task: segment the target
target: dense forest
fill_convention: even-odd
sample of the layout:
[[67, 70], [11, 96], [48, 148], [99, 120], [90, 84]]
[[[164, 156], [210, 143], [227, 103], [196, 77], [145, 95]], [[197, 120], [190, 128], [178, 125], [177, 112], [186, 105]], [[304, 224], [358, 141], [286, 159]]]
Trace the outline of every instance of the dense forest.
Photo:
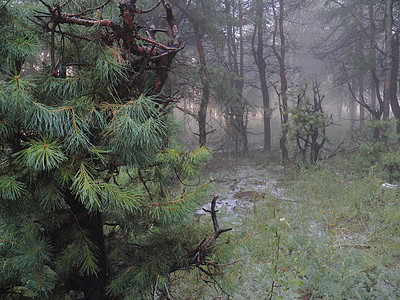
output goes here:
[[400, 105], [399, 101], [400, 3], [394, 0], [142, 0], [3, 0], [0, 4], [0, 272], [0, 299], [158, 299], [400, 299], [399, 241], [400, 223], [398, 183], [400, 179]]

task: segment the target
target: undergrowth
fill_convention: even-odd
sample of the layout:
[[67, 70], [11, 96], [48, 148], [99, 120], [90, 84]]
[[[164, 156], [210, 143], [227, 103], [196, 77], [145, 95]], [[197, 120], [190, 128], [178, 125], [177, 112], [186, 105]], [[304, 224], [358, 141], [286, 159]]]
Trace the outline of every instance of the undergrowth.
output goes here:
[[306, 168], [300, 168], [295, 179], [285, 183], [291, 196], [298, 198], [300, 204], [297, 210], [290, 210], [291, 217], [294, 221], [296, 229], [292, 237], [301, 256], [297, 263], [308, 271], [304, 279], [305, 287], [302, 292], [310, 299], [398, 299], [400, 295], [400, 277], [398, 261], [400, 247], [398, 237], [400, 233], [399, 204], [399, 193], [397, 189], [384, 183], [382, 173], [376, 172], [375, 166], [370, 167], [367, 172], [355, 173], [353, 169], [345, 169], [345, 158], [341, 157], [336, 161], [330, 161]]
[[[240, 194], [245, 196], [239, 200], [253, 203], [252, 210], [241, 213], [236, 217], [234, 229], [220, 243], [224, 243], [214, 260], [226, 262], [239, 260], [236, 264], [221, 268], [224, 280], [220, 281], [217, 286], [207, 286], [196, 273], [177, 276], [174, 294], [176, 299], [343, 299], [400, 299], [400, 229], [399, 190], [387, 184], [384, 169], [376, 165], [356, 171], [353, 157], [339, 157], [313, 165], [282, 168], [257, 156], [255, 162], [251, 160], [241, 161], [235, 158], [212, 164], [219, 170], [213, 172], [211, 176], [215, 192], [232, 189], [233, 183], [221, 180], [221, 174], [229, 174], [236, 168], [252, 168], [257, 172], [262, 170], [259, 182], [265, 181], [272, 177], [279, 179], [276, 185], [280, 193], [271, 193], [270, 189], [263, 192], [252, 190], [254, 186], [249, 185]], [[220, 215], [229, 221], [229, 215], [222, 206]]]

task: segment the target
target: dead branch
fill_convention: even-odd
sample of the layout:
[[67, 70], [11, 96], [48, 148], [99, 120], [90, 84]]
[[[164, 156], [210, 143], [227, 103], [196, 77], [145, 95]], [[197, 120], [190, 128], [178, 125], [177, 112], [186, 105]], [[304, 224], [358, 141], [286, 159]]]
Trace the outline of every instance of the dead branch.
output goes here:
[[[208, 260], [207, 256], [212, 249], [216, 247], [215, 242], [222, 233], [232, 230], [232, 228], [220, 229], [217, 218], [217, 214], [218, 210], [215, 209], [218, 196], [215, 196], [212, 201], [210, 210], [204, 209], [203, 210], [210, 213], [212, 219], [214, 231], [213, 235], [208, 239], [204, 239], [200, 244], [196, 250], [192, 252], [192, 257], [189, 262], [191, 266], [196, 267], [200, 273], [207, 275], [212, 281], [206, 281], [202, 275], [201, 277], [205, 282], [210, 283], [218, 284], [215, 279], [215, 270], [217, 273], [219, 268], [227, 266], [232, 265], [238, 262], [238, 261], [231, 262], [223, 264], [219, 264]], [[209, 267], [214, 268], [210, 271]], [[207, 267], [207, 271], [204, 267]]]
[[219, 226], [216, 213], [219, 211], [217, 210], [215, 210], [216, 202], [216, 201], [218, 198], [218, 196], [215, 196], [212, 201], [211, 204], [211, 208], [210, 210], [202, 209], [205, 211], [210, 213], [213, 222], [214, 232], [213, 236], [211, 237], [203, 247], [204, 250], [207, 250], [215, 241], [222, 233], [232, 230], [232, 228], [224, 229], [220, 229]]
[[327, 159], [330, 159], [337, 155], [338, 152], [342, 145], [344, 144], [345, 140], [343, 140], [337, 147], [336, 149], [332, 151], [332, 152], [328, 157]]
[[[122, 47], [121, 54], [124, 54], [130, 65], [133, 55], [146, 58], [140, 62], [140, 67], [135, 66], [138, 69], [154, 72], [156, 73], [156, 78], [152, 94], [159, 94], [165, 82], [174, 57], [180, 49], [181, 41], [177, 24], [174, 17], [170, 4], [162, 0], [158, 0], [156, 4], [149, 9], [143, 10], [136, 7], [136, 1], [130, 0], [121, 0], [119, 3], [120, 14], [123, 22], [122, 26], [113, 20], [105, 19], [96, 19], [89, 17], [83, 15], [93, 10], [101, 9], [113, 2], [107, 0], [102, 4], [95, 8], [88, 9], [75, 13], [64, 12], [63, 9], [66, 9], [66, 3], [52, 6], [47, 3], [43, 0], [39, 1], [47, 8], [48, 12], [38, 11], [35, 17], [44, 30], [51, 32], [51, 59], [52, 75], [56, 76], [55, 67], [55, 50], [57, 46], [55, 44], [55, 34], [65, 34], [73, 38], [77, 38], [85, 40], [91, 40], [92, 38], [56, 30], [60, 24], [70, 24], [79, 26], [90, 27], [96, 26], [108, 28], [112, 30], [102, 32], [102, 40], [107, 41], [112, 44], [114, 40], [122, 40]], [[165, 12], [165, 18], [169, 26], [171, 42], [166, 43], [155, 40], [155, 32], [167, 32], [167, 30], [151, 28], [147, 33], [150, 37], [139, 35], [140, 29], [150, 27], [138, 25], [135, 21], [136, 15], [150, 12], [159, 7], [162, 2]], [[148, 45], [143, 45], [144, 41]], [[125, 97], [130, 95], [120, 95]]]
[[138, 14], [142, 14], [151, 12], [152, 11], [156, 8], [161, 4], [162, 0], [158, 0], [156, 4], [152, 7], [148, 9], [142, 10], [138, 9], [137, 12]]

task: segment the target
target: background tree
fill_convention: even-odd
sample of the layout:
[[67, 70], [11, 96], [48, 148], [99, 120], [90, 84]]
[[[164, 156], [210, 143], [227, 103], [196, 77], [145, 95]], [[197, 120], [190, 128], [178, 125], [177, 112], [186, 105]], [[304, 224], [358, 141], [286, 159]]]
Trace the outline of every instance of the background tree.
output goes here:
[[229, 103], [230, 117], [230, 123], [236, 134], [236, 144], [235, 148], [237, 151], [240, 142], [244, 153], [248, 152], [248, 145], [247, 124], [245, 115], [246, 105], [243, 95], [244, 83], [244, 34], [243, 30], [244, 22], [244, 7], [245, 3], [239, 0], [239, 1], [226, 0], [225, 3], [226, 29], [227, 51], [228, 60], [227, 66], [232, 75], [230, 81], [231, 87], [234, 92], [233, 96]]
[[291, 126], [291, 130], [296, 141], [297, 146], [300, 152], [301, 157], [304, 162], [316, 163], [320, 157], [320, 153], [326, 141], [326, 128], [331, 125], [331, 121], [324, 112], [322, 104], [324, 97], [320, 92], [319, 85], [316, 81], [312, 86], [313, 96], [310, 100], [307, 95], [308, 83], [303, 86], [297, 94], [297, 106], [291, 109], [292, 122]]
[[217, 22], [209, 23], [207, 21], [212, 13], [214, 15], [213, 20], [215, 17], [216, 4], [212, 1], [198, 1], [194, 2], [190, 1], [189, 2], [183, 1], [172, 1], [179, 9], [185, 17], [189, 20], [192, 25], [199, 63], [198, 66], [198, 75], [200, 79], [201, 87], [201, 91], [199, 108], [196, 116], [198, 121], [199, 133], [198, 132], [199, 140], [199, 144], [202, 146], [206, 145], [207, 136], [210, 132], [207, 131], [207, 113], [211, 95], [210, 76], [207, 67], [207, 53], [203, 44], [207, 45], [211, 41], [205, 42], [206, 34], [209, 39], [210, 33], [218, 30], [215, 25], [217, 25]]
[[274, 0], [272, 3], [272, 7], [274, 16], [274, 26], [272, 40], [273, 38], [272, 45], [273, 52], [277, 59], [279, 64], [279, 72], [280, 84], [279, 89], [276, 89], [277, 94], [279, 99], [279, 108], [281, 120], [282, 131], [280, 139], [280, 147], [283, 161], [289, 161], [289, 152], [287, 146], [288, 124], [289, 118], [288, 97], [287, 93], [288, 85], [286, 75], [286, 68], [285, 55], [287, 50], [286, 45], [286, 41], [284, 29], [284, 19], [285, 13], [284, 2], [283, 0], [279, 0], [276, 4]]
[[[330, 65], [337, 75], [335, 75], [338, 83], [346, 83], [350, 94], [350, 99], [367, 110], [374, 120], [380, 120], [383, 114], [385, 102], [382, 93], [382, 85], [385, 71], [383, 65], [384, 58], [383, 56], [384, 50], [382, 46], [383, 20], [383, 9], [382, 2], [376, 1], [361, 1], [347, 4], [332, 0], [325, 7], [325, 11], [322, 15], [329, 26], [331, 34], [322, 39], [317, 48], [319, 53], [324, 55], [325, 59]], [[379, 138], [380, 133], [378, 128], [374, 133], [375, 139]], [[356, 114], [354, 110], [354, 117], [352, 122], [355, 122]], [[363, 111], [360, 107], [360, 117]], [[359, 13], [355, 13], [358, 9]]]
[[265, 39], [265, 29], [266, 23], [265, 12], [266, 6], [263, 0], [256, 0], [254, 3], [255, 17], [253, 38], [252, 39], [252, 50], [255, 62], [257, 66], [260, 80], [260, 87], [262, 96], [263, 110], [264, 134], [264, 150], [269, 152], [271, 149], [271, 116], [270, 97], [268, 89], [268, 84], [266, 74], [266, 62], [264, 57]]

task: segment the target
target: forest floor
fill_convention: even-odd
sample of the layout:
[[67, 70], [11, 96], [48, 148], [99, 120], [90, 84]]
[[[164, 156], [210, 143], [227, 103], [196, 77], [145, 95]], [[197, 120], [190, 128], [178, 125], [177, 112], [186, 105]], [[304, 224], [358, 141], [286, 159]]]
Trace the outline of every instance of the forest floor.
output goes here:
[[[283, 167], [261, 153], [252, 153], [247, 159], [229, 155], [216, 155], [202, 172], [213, 187], [211, 196], [218, 196], [217, 207], [220, 228], [234, 228], [220, 240], [221, 247], [214, 259], [220, 263], [239, 262], [223, 268], [223, 279], [219, 280], [217, 285], [207, 285], [195, 274], [178, 284], [174, 294], [176, 299], [362, 299], [400, 299], [400, 268], [398, 262], [400, 255], [400, 215], [398, 211], [399, 199], [397, 189], [388, 188], [373, 173], [363, 177], [354, 176], [351, 170], [338, 172], [335, 161], [328, 162], [335, 167], [324, 165], [315, 168]], [[200, 207], [196, 214], [197, 220], [209, 224], [209, 215]]]

